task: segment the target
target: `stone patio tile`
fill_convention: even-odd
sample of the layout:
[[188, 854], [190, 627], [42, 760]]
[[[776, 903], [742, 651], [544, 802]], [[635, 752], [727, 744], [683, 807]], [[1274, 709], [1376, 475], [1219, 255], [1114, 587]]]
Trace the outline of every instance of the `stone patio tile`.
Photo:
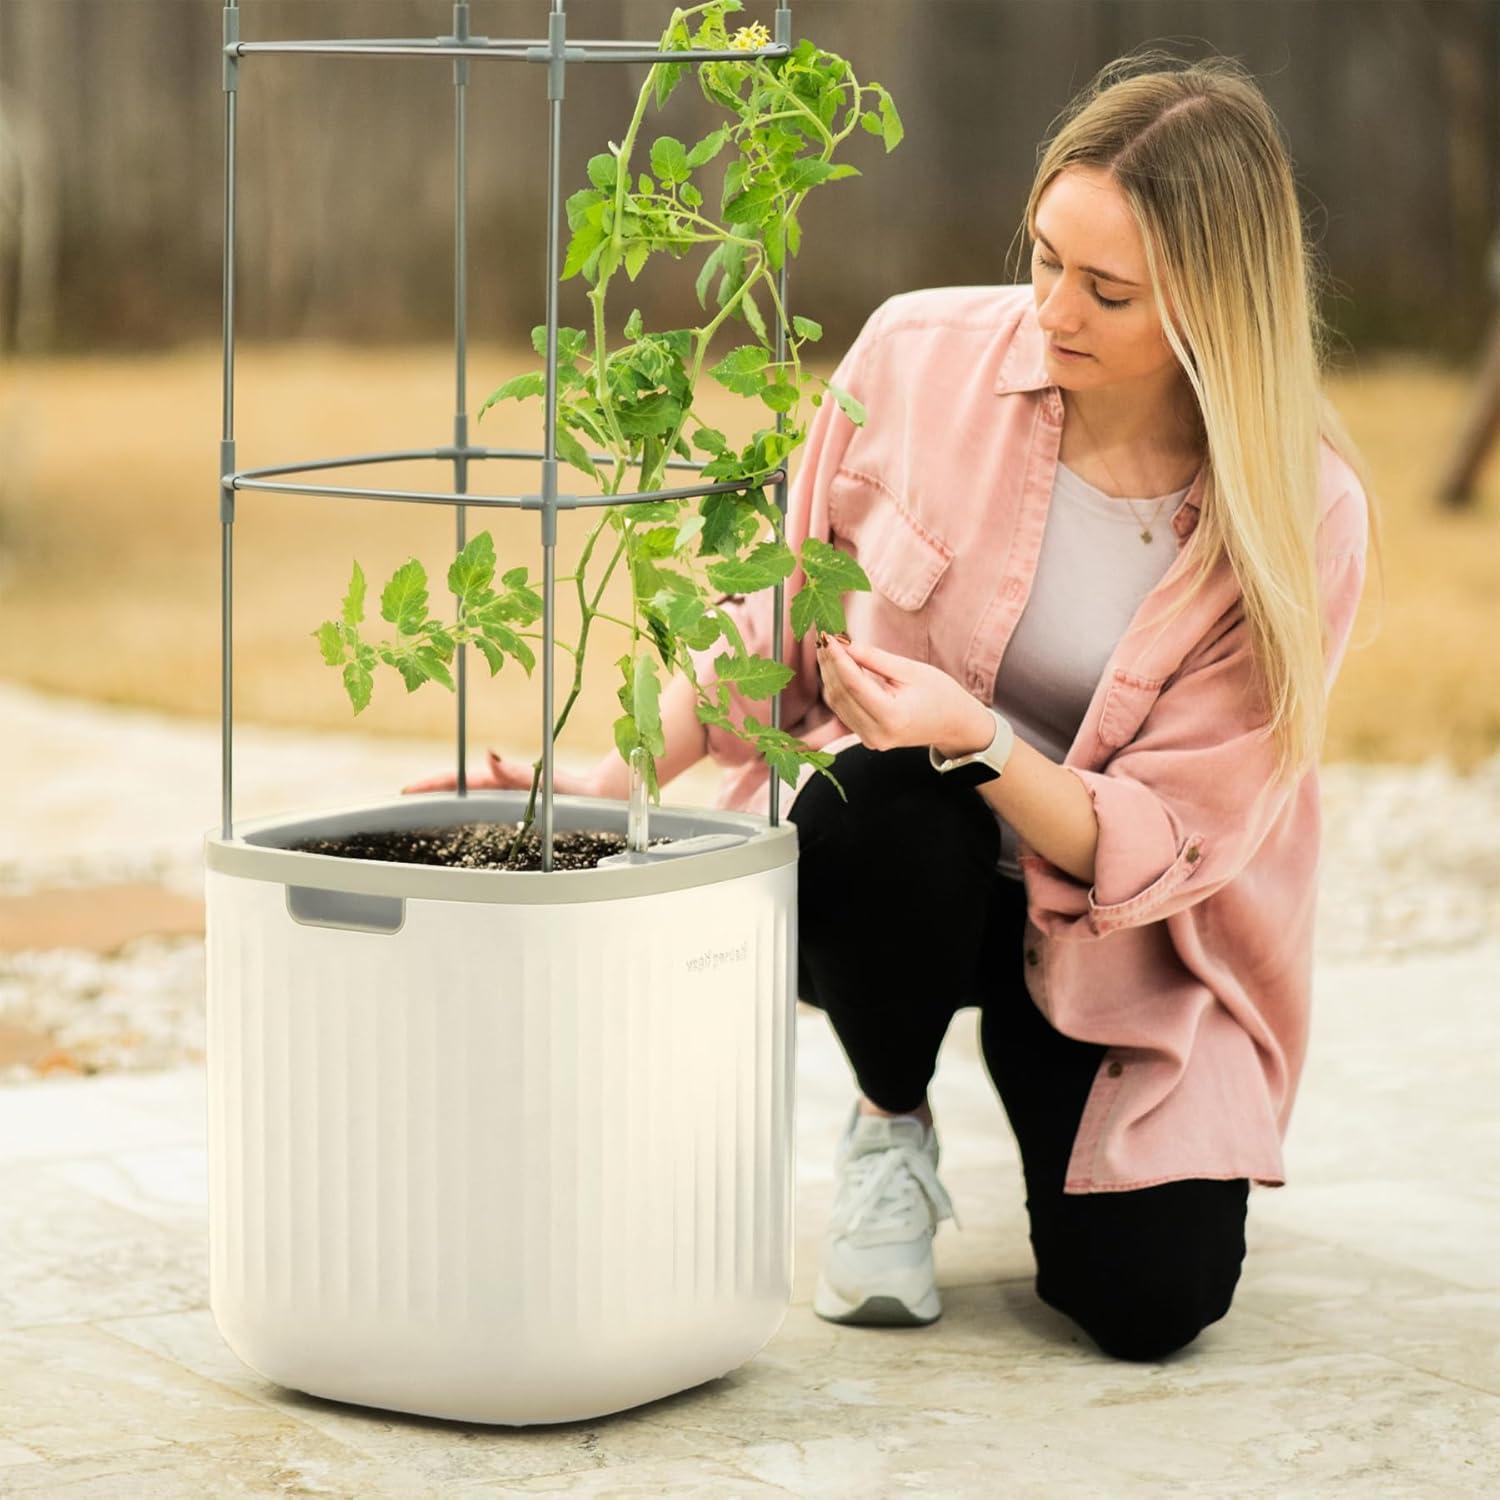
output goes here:
[[206, 1128], [206, 1076], [202, 1064], [157, 1072], [108, 1074], [89, 1078], [58, 1078], [0, 1088], [0, 1168], [19, 1162], [67, 1159], [173, 1146], [202, 1147]]
[[0, 1168], [0, 1329], [54, 1324], [73, 1325], [126, 1314], [169, 1311], [205, 1305], [207, 1296], [206, 1234], [167, 1225], [113, 1204], [93, 1192], [72, 1184], [45, 1163]]

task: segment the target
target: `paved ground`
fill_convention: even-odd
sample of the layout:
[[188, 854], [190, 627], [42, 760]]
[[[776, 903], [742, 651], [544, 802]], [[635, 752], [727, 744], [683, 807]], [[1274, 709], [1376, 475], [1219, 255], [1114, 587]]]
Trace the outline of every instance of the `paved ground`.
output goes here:
[[[1477, 915], [1474, 930], [1369, 960], [1325, 956], [1318, 965], [1311, 1054], [1287, 1144], [1288, 1187], [1252, 1193], [1245, 1267], [1232, 1311], [1186, 1350], [1152, 1365], [1115, 1363], [1034, 1295], [1016, 1146], [975, 1051], [973, 1010], [954, 1022], [933, 1093], [948, 1184], [965, 1228], [944, 1224], [935, 1246], [946, 1315], [927, 1330], [843, 1330], [815, 1319], [808, 1304], [831, 1188], [831, 1148], [851, 1096], [846, 1067], [822, 1016], [803, 1009], [798, 1032], [798, 1248], [793, 1307], [762, 1354], [728, 1377], [613, 1419], [518, 1432], [365, 1411], [274, 1387], [241, 1364], [220, 1340], [207, 1307], [203, 1073], [198, 1065], [37, 1078], [0, 1088], [0, 1494], [180, 1497], [289, 1494], [339, 1496], [559, 1493], [582, 1496], [1154, 1495], [1169, 1490], [1225, 1495], [1473, 1495], [1500, 1490], [1500, 1114], [1493, 1106], [1500, 940]], [[40, 765], [48, 732], [74, 737], [51, 748], [51, 764], [78, 769], [80, 729], [108, 731], [112, 764], [84, 810], [62, 771], [13, 799], [0, 866], [15, 891], [108, 877], [176, 886], [217, 806], [213, 733], [29, 701], [28, 752]], [[428, 765], [432, 748], [247, 734], [245, 812], [380, 792]], [[670, 788], [686, 802], [711, 796], [712, 773]]]

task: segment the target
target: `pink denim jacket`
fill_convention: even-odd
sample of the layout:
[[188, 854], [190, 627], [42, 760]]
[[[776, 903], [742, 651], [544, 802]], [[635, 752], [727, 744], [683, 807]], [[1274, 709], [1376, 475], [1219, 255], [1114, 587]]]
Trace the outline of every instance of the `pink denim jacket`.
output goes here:
[[[1271, 785], [1274, 750], [1249, 690], [1250, 646], [1238, 585], [1222, 560], [1204, 593], [1151, 643], [1161, 611], [1182, 592], [1205, 479], [1201, 472], [1171, 518], [1180, 551], [1118, 642], [1063, 764], [1090, 792], [1100, 829], [1092, 887], [1019, 843], [1027, 909], [1022, 974], [1031, 999], [1061, 1033], [1107, 1045], [1067, 1162], [1066, 1193], [1127, 1190], [1191, 1176], [1284, 1185], [1282, 1147], [1308, 1040], [1320, 816], [1316, 767], [1291, 787]], [[1048, 375], [1031, 285], [924, 288], [890, 297], [870, 318], [832, 377], [866, 406], [867, 422], [856, 428], [829, 397], [817, 408], [788, 497], [787, 539], [794, 553], [811, 533], [856, 556], [874, 588], [844, 596], [849, 634], [858, 640], [938, 665], [988, 705], [1002, 655], [1026, 603], [1040, 552], [1062, 432], [1063, 401]], [[1326, 688], [1333, 688], [1362, 592], [1368, 501], [1353, 471], [1325, 441], [1321, 448], [1319, 556], [1326, 624]], [[782, 728], [832, 753], [860, 741], [823, 702], [813, 634], [793, 637], [789, 604], [805, 580], [800, 567], [786, 580], [783, 648], [796, 674], [783, 693]], [[748, 745], [711, 726], [709, 753], [728, 768], [714, 806], [769, 813], [767, 767]], [[771, 591], [725, 601], [752, 652], [771, 656]], [[770, 700], [748, 701], [731, 687], [732, 719], [770, 721]], [[699, 683], [711, 686], [722, 641], [693, 655]], [[781, 785], [782, 820], [795, 793]], [[796, 789], [817, 771], [803, 766]]]

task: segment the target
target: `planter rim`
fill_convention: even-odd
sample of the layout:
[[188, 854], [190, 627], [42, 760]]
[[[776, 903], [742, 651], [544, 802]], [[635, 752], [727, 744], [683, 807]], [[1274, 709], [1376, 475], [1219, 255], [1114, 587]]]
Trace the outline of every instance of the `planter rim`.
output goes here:
[[[421, 794], [237, 820], [235, 836], [226, 840], [217, 826], [204, 834], [205, 868], [227, 875], [318, 890], [366, 895], [499, 904], [555, 904], [624, 899], [718, 883], [795, 863], [798, 856], [797, 826], [785, 819], [773, 827], [759, 814], [686, 806], [650, 807], [651, 837], [685, 838], [708, 833], [742, 833], [745, 841], [735, 846], [632, 866], [546, 871], [500, 871], [355, 858], [293, 850], [282, 845], [293, 840], [428, 825], [450, 826], [479, 821], [518, 822], [524, 810], [528, 789], [474, 791], [461, 798], [448, 793]], [[628, 806], [623, 800], [554, 794], [553, 834], [577, 828], [627, 829]]]

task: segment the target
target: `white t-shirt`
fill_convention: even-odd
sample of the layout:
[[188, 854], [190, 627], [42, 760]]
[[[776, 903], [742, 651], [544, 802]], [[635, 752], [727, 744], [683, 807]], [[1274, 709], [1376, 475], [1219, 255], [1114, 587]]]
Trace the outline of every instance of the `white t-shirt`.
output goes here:
[[[1016, 735], [1059, 764], [1073, 742], [1108, 660], [1143, 599], [1169, 569], [1179, 547], [1170, 519], [1190, 484], [1167, 496], [1128, 500], [1106, 495], [1059, 462], [1032, 590], [998, 668], [993, 701], [1014, 727]], [[996, 870], [1020, 880], [1015, 830], [996, 812], [1002, 842]], [[1141, 541], [1142, 522], [1149, 523], [1152, 541]]]

